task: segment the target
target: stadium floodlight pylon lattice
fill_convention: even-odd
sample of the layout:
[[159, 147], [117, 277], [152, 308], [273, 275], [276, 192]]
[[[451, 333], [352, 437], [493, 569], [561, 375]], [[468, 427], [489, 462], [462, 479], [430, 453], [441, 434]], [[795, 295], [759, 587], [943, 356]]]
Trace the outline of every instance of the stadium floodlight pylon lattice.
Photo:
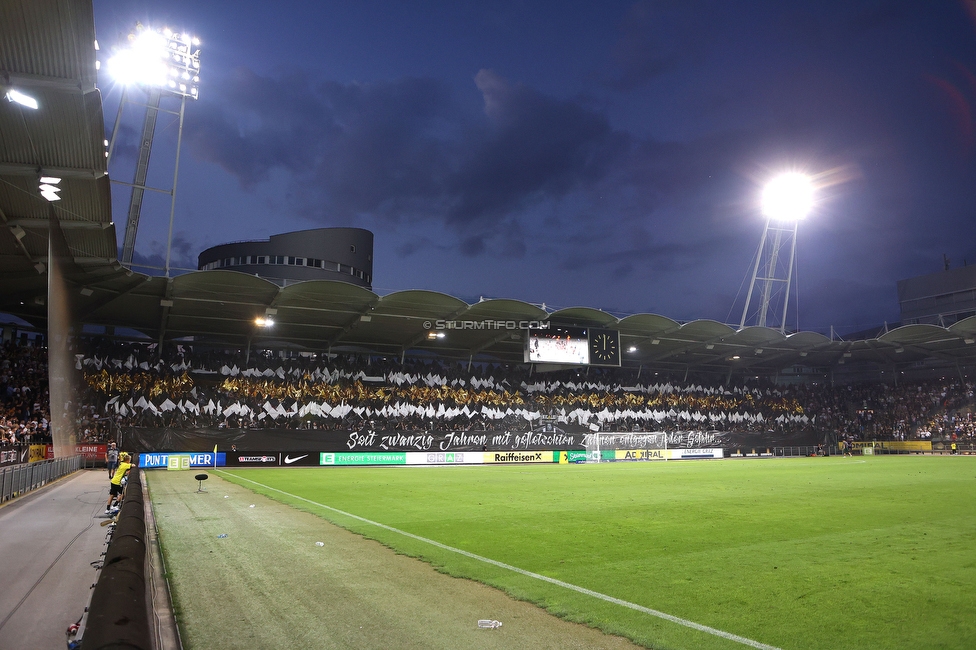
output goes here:
[[586, 455], [588, 463], [610, 462], [619, 460], [628, 461], [667, 460], [667, 451], [668, 447], [667, 436], [666, 432], [597, 432], [586, 435]]
[[[107, 70], [124, 88], [108, 153], [110, 164], [119, 130], [123, 108], [128, 101], [128, 88], [133, 85], [142, 86], [147, 93], [146, 110], [126, 222], [121, 261], [125, 266], [131, 266], [145, 189], [171, 194], [169, 227], [164, 272], [169, 277], [176, 194], [186, 101], [199, 98], [200, 60], [199, 38], [167, 29], [156, 30], [137, 24], [134, 33], [129, 35], [127, 46], [120, 48], [107, 62]], [[179, 115], [172, 190], [160, 190], [146, 186], [150, 157], [158, 111]], [[181, 101], [178, 111], [160, 109], [161, 98], [166, 95], [175, 96]]]
[[[806, 217], [813, 205], [813, 185], [810, 178], [800, 173], [790, 172], [777, 177], [767, 184], [762, 193], [762, 212], [767, 218], [756, 259], [740, 323], [740, 329], [746, 327], [748, 321], [759, 327], [776, 327], [780, 333], [785, 333], [790, 290], [795, 266], [796, 238], [799, 221]], [[753, 319], [749, 311], [753, 293], [758, 289], [759, 308]], [[788, 249], [788, 260], [784, 259], [784, 249]], [[774, 323], [779, 315], [779, 324]]]

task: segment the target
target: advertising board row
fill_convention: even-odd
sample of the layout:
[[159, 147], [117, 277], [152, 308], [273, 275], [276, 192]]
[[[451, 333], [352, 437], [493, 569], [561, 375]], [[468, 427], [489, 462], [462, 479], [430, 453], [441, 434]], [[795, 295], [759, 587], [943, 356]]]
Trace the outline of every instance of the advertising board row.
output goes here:
[[[54, 447], [50, 444], [37, 444], [23, 445], [0, 444], [0, 466], [4, 466], [25, 463], [33, 463], [54, 458]], [[76, 444], [74, 454], [82, 456], [86, 462], [104, 462], [107, 448], [106, 444]]]
[[[564, 464], [587, 462], [586, 450], [568, 450], [558, 451], [546, 450], [542, 451], [457, 452], [317, 452], [313, 451], [279, 452], [163, 452], [143, 453], [139, 455], [139, 466], [148, 469], [182, 469], [216, 467], [278, 467], [408, 465], [465, 465], [537, 463]], [[702, 449], [632, 450], [603, 450], [601, 461], [630, 461], [723, 458], [722, 448]]]

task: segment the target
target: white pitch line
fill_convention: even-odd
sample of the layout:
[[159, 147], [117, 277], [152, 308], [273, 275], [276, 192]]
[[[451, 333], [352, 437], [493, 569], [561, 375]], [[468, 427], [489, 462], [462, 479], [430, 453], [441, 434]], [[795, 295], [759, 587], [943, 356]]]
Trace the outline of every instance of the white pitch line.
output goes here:
[[[237, 478], [278, 493], [339, 514], [370, 525], [476, 560], [501, 568], [624, 607], [660, 618], [677, 624], [761, 650], [780, 650], [782, 649], [662, 612], [546, 576], [525, 570], [514, 566], [460, 549], [420, 536], [296, 495], [284, 491], [235, 474], [230, 474]], [[224, 470], [215, 470], [219, 474], [229, 473]]]

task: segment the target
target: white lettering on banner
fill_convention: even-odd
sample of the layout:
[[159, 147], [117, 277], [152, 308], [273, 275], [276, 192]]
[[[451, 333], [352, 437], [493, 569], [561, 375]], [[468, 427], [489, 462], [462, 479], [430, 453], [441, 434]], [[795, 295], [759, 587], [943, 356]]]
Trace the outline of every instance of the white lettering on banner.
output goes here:
[[145, 453], [140, 455], [140, 466], [144, 468], [163, 467], [168, 467], [168, 454], [150, 453]]
[[515, 448], [537, 448], [541, 446], [553, 446], [572, 447], [574, 444], [574, 436], [560, 433], [535, 433], [529, 432], [522, 435], [516, 435], [516, 439]]
[[511, 444], [511, 432], [506, 432], [506, 433], [493, 436], [492, 441], [492, 446], [507, 446]]
[[367, 432], [351, 432], [345, 445], [351, 450], [355, 449], [358, 446], [367, 447], [372, 447], [375, 443], [377, 437], [375, 432], [371, 431]]
[[485, 434], [474, 435], [463, 432], [456, 433], [450, 432], [444, 436], [444, 440], [440, 443], [439, 448], [445, 451], [455, 446], [460, 446], [467, 445], [479, 447], [485, 447], [487, 444], [488, 436]]
[[424, 451], [429, 450], [433, 444], [433, 435], [406, 435], [399, 433], [381, 436], [379, 446], [386, 451], [392, 448], [413, 447], [419, 450]]
[[143, 468], [161, 468], [168, 467], [169, 457], [174, 456], [187, 457], [191, 466], [204, 467], [213, 467], [215, 459], [213, 452], [207, 452], [205, 453], [143, 453], [139, 455], [139, 465]]

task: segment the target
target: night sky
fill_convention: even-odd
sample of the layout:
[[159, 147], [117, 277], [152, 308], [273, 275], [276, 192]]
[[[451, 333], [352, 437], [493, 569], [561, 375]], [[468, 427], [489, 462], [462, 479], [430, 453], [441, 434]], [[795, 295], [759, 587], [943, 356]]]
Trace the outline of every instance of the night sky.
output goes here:
[[[802, 329], [851, 331], [898, 320], [896, 280], [942, 270], [944, 254], [954, 268], [976, 259], [976, 2], [781, 2], [609, 2], [214, 2], [95, 0], [95, 19], [102, 60], [136, 22], [190, 32], [202, 40], [201, 100], [187, 105], [174, 232], [173, 266], [195, 268], [198, 252], [215, 244], [322, 226], [358, 226], [375, 232], [374, 289], [379, 294], [412, 288], [441, 291], [471, 302], [484, 298], [515, 298], [552, 307], [589, 306], [620, 315], [650, 311], [680, 320], [709, 318], [737, 324], [764, 220], [759, 211], [760, 186], [780, 171], [797, 170], [814, 175], [819, 187], [815, 212], [799, 226], [798, 309], [788, 320]], [[169, 215], [168, 196], [147, 196], [137, 247], [137, 260], [161, 267]], [[131, 182], [142, 112], [127, 105], [110, 175]], [[176, 124], [168, 114], [158, 123], [149, 185], [169, 189]], [[115, 122], [121, 92], [104, 72], [100, 78], [107, 135]], [[130, 190], [117, 184], [112, 195], [120, 243]]]

